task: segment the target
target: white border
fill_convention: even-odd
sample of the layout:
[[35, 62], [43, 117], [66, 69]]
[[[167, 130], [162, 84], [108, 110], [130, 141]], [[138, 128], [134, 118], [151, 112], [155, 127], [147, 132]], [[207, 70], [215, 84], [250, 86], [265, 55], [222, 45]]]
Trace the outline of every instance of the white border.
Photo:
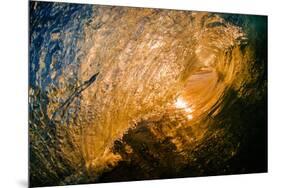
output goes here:
[[[91, 0], [55, 0], [59, 2], [68, 2], [98, 4], [117, 5], [143, 7], [149, 7], [206, 11], [240, 13], [269, 15], [269, 108], [269, 174], [263, 174], [240, 175], [181, 179], [132, 182], [84, 185], [74, 186], [77, 187], [99, 187], [103, 188], [116, 186], [141, 188], [146, 187], [236, 187], [280, 187], [281, 167], [280, 163], [281, 159], [281, 139], [280, 106], [281, 88], [280, 75], [281, 68], [280, 53], [281, 48], [280, 33], [281, 35], [280, 22], [281, 16], [279, 12], [281, 7], [277, 0], [180, 0]], [[0, 129], [0, 187], [26, 187], [27, 175], [27, 83], [27, 59], [28, 51], [27, 46], [28, 42], [27, 38], [28, 34], [27, 25], [28, 16], [27, 11], [27, 0], [6, 0], [1, 2], [0, 19], [1, 28], [0, 41], [1, 47], [0, 76], [1, 80], [0, 103], [1, 108]]]

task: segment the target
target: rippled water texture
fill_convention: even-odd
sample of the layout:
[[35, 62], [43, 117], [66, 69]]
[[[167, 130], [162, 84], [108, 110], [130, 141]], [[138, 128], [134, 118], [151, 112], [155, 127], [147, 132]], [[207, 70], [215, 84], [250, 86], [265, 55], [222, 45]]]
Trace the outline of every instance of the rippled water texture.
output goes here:
[[261, 172], [267, 172], [267, 16], [257, 16], [200, 12], [120, 7], [110, 6], [39, 2], [30, 2], [30, 31], [29, 102], [30, 180], [32, 186], [58, 185], [118, 181], [214, 175]]

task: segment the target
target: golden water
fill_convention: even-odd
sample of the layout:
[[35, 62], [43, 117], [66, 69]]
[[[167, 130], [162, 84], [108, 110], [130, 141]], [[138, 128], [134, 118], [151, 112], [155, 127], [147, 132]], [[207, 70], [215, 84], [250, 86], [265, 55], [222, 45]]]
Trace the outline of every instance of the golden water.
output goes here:
[[[81, 165], [85, 168], [88, 175], [94, 181], [103, 173], [115, 167], [123, 156], [113, 150], [115, 141], [123, 142], [123, 137], [130, 130], [137, 129], [142, 122], [147, 122], [147, 129], [160, 141], [168, 138], [176, 147], [176, 152], [187, 160], [193, 148], [202, 142], [223, 106], [224, 99], [230, 89], [235, 91], [243, 97], [245, 84], [252, 82], [256, 78], [249, 73], [253, 63], [254, 55], [250, 45], [247, 45], [247, 34], [239, 27], [231, 24], [215, 13], [150, 9], [98, 6], [94, 6], [92, 19], [83, 26], [83, 37], [78, 40], [76, 59], [78, 63], [74, 66], [70, 64], [63, 67], [60, 75], [55, 67], [57, 60], [55, 56], [52, 57], [51, 67], [46, 74], [58, 84], [49, 84], [46, 90], [49, 101], [46, 107], [46, 114], [40, 114], [54, 122], [56, 129], [55, 135], [57, 151], [70, 166], [80, 173]], [[43, 49], [41, 53], [37, 78], [40, 88], [40, 74], [47, 67], [44, 63], [47, 49]], [[62, 34], [57, 32], [51, 35], [51, 40], [64, 40], [64, 44], [70, 43], [71, 39], [67, 33]], [[127, 154], [133, 153], [132, 148], [125, 142]], [[36, 89], [30, 88], [30, 97], [35, 96]], [[236, 153], [237, 146], [230, 151]], [[88, 82], [97, 74], [94, 81]]]

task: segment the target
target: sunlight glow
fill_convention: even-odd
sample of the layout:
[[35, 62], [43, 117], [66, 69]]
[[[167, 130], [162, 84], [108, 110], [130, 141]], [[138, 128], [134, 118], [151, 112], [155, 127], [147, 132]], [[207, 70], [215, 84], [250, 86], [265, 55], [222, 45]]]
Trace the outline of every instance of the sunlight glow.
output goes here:
[[175, 103], [175, 106], [176, 108], [184, 110], [187, 114], [188, 112], [187, 117], [190, 121], [193, 117], [193, 115], [191, 114], [193, 111], [189, 104], [182, 98], [180, 97], [178, 98], [177, 99]]

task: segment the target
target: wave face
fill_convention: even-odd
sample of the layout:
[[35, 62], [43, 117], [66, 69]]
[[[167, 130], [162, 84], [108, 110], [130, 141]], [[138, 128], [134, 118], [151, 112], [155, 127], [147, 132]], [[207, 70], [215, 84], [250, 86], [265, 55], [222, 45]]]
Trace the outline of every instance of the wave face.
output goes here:
[[29, 118], [30, 156], [30, 184], [36, 186], [150, 179], [258, 172], [267, 171], [267, 17], [201, 12], [119, 7], [39, 2], [30, 2], [30, 55], [29, 78]]

